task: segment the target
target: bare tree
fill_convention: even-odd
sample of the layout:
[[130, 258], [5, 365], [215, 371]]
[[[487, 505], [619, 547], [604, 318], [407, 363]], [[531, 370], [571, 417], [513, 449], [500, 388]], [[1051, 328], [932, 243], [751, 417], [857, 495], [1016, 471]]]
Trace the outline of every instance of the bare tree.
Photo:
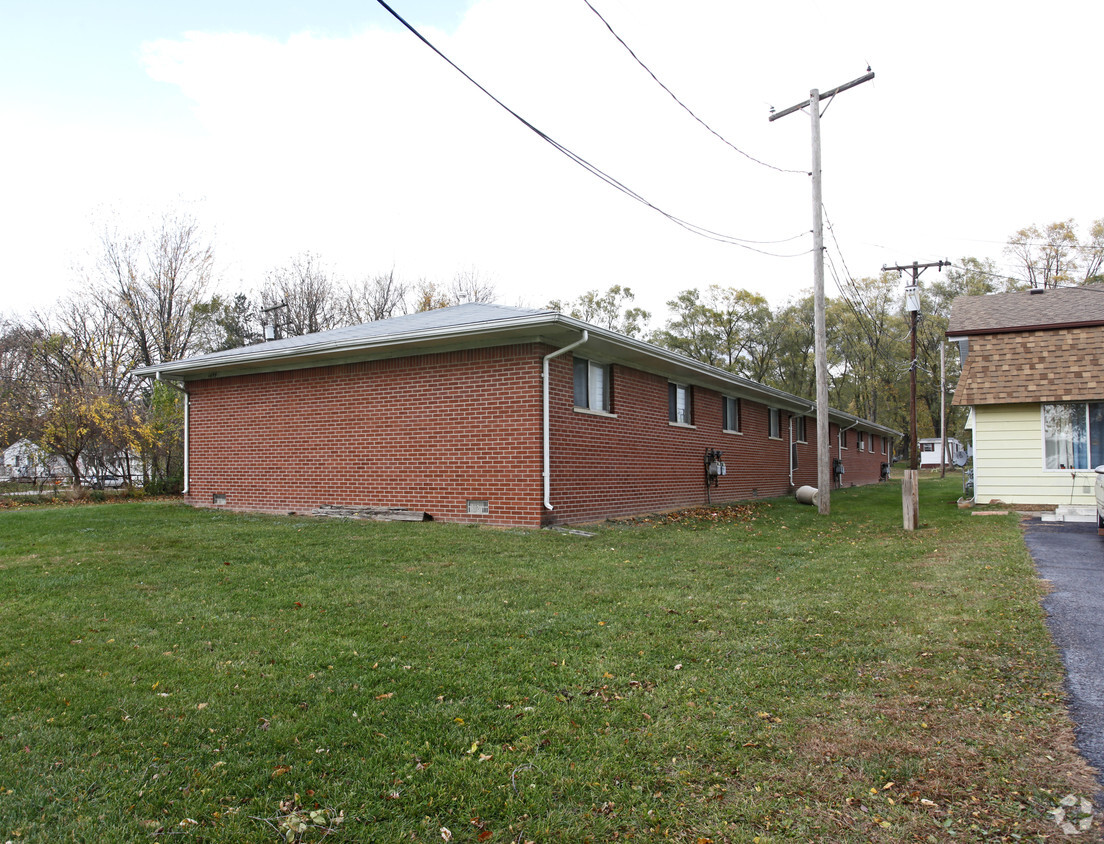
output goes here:
[[495, 284], [491, 281], [482, 277], [478, 270], [473, 268], [456, 273], [449, 286], [447, 295], [451, 306], [468, 303], [490, 303], [495, 301], [497, 294]]
[[329, 330], [340, 325], [343, 316], [334, 285], [319, 258], [309, 251], [294, 257], [285, 265], [268, 271], [261, 292], [261, 309], [279, 308], [266, 321], [273, 321], [288, 337]]
[[349, 286], [345, 292], [345, 314], [347, 324], [353, 325], [391, 318], [398, 313], [407, 313], [407, 297], [410, 290], [409, 285], [396, 279], [393, 267], [389, 273], [377, 275], [371, 278], [365, 277]]
[[96, 264], [97, 277], [91, 283], [100, 301], [123, 327], [124, 334], [135, 344], [137, 363], [147, 365], [183, 358], [191, 352], [201, 323], [210, 316], [203, 306], [212, 281], [214, 257], [213, 248], [206, 240], [196, 219], [185, 212], [167, 211], [147, 232], [126, 232], [106, 227], [101, 237], [102, 252]]

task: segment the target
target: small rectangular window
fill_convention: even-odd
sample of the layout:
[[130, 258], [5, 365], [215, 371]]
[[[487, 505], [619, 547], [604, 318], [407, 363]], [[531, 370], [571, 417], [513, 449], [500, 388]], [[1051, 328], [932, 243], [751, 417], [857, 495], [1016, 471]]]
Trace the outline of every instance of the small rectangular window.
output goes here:
[[840, 430], [838, 435], [839, 445], [840, 449], [847, 449], [847, 435], [846, 430]]
[[574, 392], [574, 403], [577, 408], [609, 412], [611, 408], [611, 383], [609, 366], [581, 358], [574, 358], [573, 366]]
[[692, 424], [692, 388], [688, 385], [673, 383], [669, 383], [669, 421], [673, 423]]
[[741, 414], [740, 399], [732, 397], [723, 397], [722, 402], [722, 427], [724, 431], [741, 432]]
[[489, 500], [467, 500], [466, 505], [466, 513], [469, 515], [489, 515]]
[[806, 417], [802, 416], [799, 416], [794, 419], [795, 442], [806, 443], [807, 441], [806, 426]]
[[775, 408], [769, 408], [769, 437], [776, 439], [781, 438], [781, 413], [779, 409]]

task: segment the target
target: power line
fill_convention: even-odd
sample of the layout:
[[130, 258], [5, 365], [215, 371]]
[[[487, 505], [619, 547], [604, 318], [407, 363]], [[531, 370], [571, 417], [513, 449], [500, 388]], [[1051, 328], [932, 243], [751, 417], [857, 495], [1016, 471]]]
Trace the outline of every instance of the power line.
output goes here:
[[756, 158], [738, 147], [714, 129], [685, 104], [679, 97], [675, 95], [637, 55], [633, 50], [613, 28], [606, 18], [587, 0], [582, 0], [602, 22], [614, 38], [623, 46], [642, 69], [684, 110], [696, 121], [713, 135], [739, 154], [756, 163], [778, 172], [811, 175], [807, 170], [781, 168]]
[[376, 0], [380, 5], [410, 32], [478, 89], [527, 128], [578, 165], [620, 192], [662, 215], [672, 222], [697, 235], [716, 241], [738, 246], [747, 250], [772, 257], [791, 258], [808, 254], [810, 250], [789, 254], [782, 254], [759, 249], [748, 244], [763, 245], [787, 241], [756, 241], [723, 234], [690, 222], [662, 209], [626, 185], [560, 143], [535, 126], [500, 100], [450, 59], [383, 0]]

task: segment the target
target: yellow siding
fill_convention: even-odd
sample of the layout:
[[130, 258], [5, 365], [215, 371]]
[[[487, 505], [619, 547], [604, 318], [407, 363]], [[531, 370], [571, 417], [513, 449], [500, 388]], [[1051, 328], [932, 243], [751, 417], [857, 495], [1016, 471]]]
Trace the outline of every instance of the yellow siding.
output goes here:
[[1074, 479], [1070, 470], [1044, 471], [1041, 405], [1037, 404], [975, 406], [974, 451], [975, 498], [980, 504], [996, 499], [1012, 504], [1094, 505], [1095, 472], [1088, 470], [1077, 471]]

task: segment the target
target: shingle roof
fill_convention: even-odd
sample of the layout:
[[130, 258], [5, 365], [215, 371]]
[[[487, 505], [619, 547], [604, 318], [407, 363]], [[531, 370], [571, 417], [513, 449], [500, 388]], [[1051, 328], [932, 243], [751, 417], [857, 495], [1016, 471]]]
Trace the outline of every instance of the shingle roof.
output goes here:
[[[255, 358], [259, 351], [272, 358], [319, 346], [357, 343], [413, 333], [430, 332], [477, 324], [492, 325], [495, 321], [551, 313], [544, 309], [523, 309], [492, 304], [469, 303], [458, 306], [436, 309], [372, 322], [251, 345], [189, 358], [188, 362], [195, 365], [216, 364], [231, 364], [239, 360]], [[150, 366], [136, 372], [154, 371], [164, 367]]]
[[1104, 324], [1104, 285], [1088, 285], [1083, 287], [1038, 289], [1019, 292], [958, 297], [953, 301], [947, 332], [948, 336], [1030, 330]]
[[[518, 308], [488, 304], [472, 303], [289, 338], [134, 369], [136, 375], [183, 380], [234, 374], [326, 365], [377, 356], [471, 347], [475, 344], [500, 344], [514, 342], [539, 342], [559, 347], [588, 336], [588, 347], [604, 359], [674, 375], [722, 391], [751, 396], [773, 405], [809, 412], [816, 407], [810, 400], [773, 388], [695, 360], [678, 353], [595, 326], [551, 310]], [[831, 410], [832, 420], [842, 424], [861, 423], [865, 429], [898, 437], [900, 432], [842, 411]]]

